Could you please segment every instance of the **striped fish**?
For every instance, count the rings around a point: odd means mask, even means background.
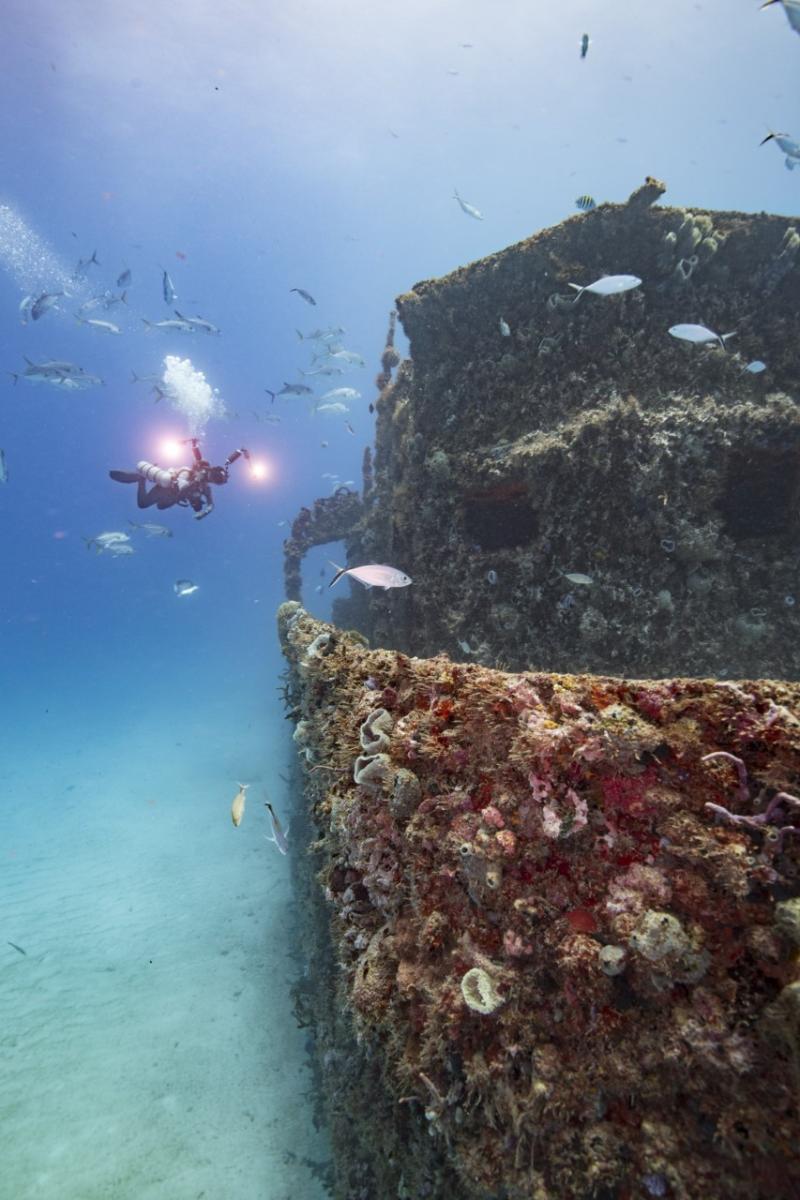
[[[575,204],[578,209],[583,212],[587,212],[590,211],[596,207],[595,199],[589,194],[584,194],[575,199]]]

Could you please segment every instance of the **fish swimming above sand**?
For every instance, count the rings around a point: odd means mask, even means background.
[[[240,825],[244,814],[246,799],[246,791],[250,785],[239,783],[239,790],[232,801],[231,810],[231,817],[233,825],[238,828]]]
[[[332,587],[342,576],[347,575],[357,580],[367,587],[380,587],[386,589],[409,586],[412,582],[411,578],[397,568],[381,564],[370,564],[348,568],[344,568],[329,560],[336,569],[336,573],[328,587]]]
[[[589,285],[579,285],[571,282],[567,285],[578,292],[574,302],[577,303],[581,296],[585,292],[605,297],[620,294],[640,286],[642,281],[638,276],[622,274],[618,275],[604,276]]]
[[[269,802],[264,802],[269,812],[272,828],[272,836],[268,837],[264,836],[266,841],[274,843],[282,855],[288,854],[288,844],[287,837],[283,830],[280,822],[272,806]]]

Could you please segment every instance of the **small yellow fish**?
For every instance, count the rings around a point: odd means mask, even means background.
[[[238,827],[241,823],[244,812],[246,799],[245,795],[247,788],[251,785],[239,783],[239,791],[234,798],[231,807],[231,818],[234,826]]]

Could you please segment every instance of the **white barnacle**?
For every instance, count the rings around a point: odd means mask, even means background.
[[[496,989],[494,981],[487,971],[481,968],[471,968],[461,979],[461,990],[464,1001],[471,1010],[484,1015],[492,1015],[504,1002],[504,998],[499,995]]]

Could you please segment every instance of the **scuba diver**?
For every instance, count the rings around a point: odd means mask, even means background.
[[[115,481],[125,483],[137,483],[137,504],[141,510],[155,505],[160,511],[176,505],[193,508],[196,520],[205,519],[213,510],[214,506],[210,484],[223,485],[228,481],[229,468],[239,457],[250,459],[249,451],[243,447],[233,451],[221,466],[213,466],[202,457],[197,437],[184,440],[181,444],[191,443],[194,465],[175,468],[162,468],[146,461],[139,461],[136,471],[109,470],[109,475]],[[152,487],[148,492],[146,482],[152,482]]]

